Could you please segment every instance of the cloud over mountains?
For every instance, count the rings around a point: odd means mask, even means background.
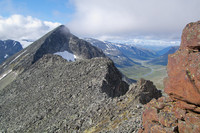
[[[55,23],[47,21],[42,21],[36,18],[34,18],[30,16],[24,16],[15,14],[7,18],[0,16],[0,39],[4,40],[7,39],[13,39],[19,41],[25,39],[35,40],[37,39],[48,32],[49,31],[60,25],[60,23]]]
[[[59,20],[65,20],[63,24],[65,24],[69,28],[71,32],[81,37],[94,37],[102,40],[127,39],[131,39],[164,40],[174,41],[180,40],[182,30],[186,24],[190,22],[194,22],[200,19],[199,13],[200,11],[199,4],[200,6],[200,0],[68,0],[67,4],[63,7],[70,10],[70,17],[63,14],[66,12],[62,12],[61,8],[57,8],[53,4],[52,9],[56,8],[53,14],[59,18],[57,22],[52,22],[53,20],[46,19],[49,21],[41,20],[41,16],[37,18],[35,17],[25,15],[29,13],[29,9],[31,13],[32,12],[30,8],[24,7],[27,11],[23,15],[23,10],[15,13],[19,14],[12,14],[17,10],[21,10],[19,2],[16,7],[13,0],[4,0],[0,2],[0,6],[3,10],[0,14],[0,39],[13,39],[19,41],[23,39],[35,40],[37,39],[49,31],[60,25]],[[53,1],[59,3],[59,2],[64,3],[63,1]]]
[[[68,24],[72,31],[76,32],[78,34],[97,35],[98,36],[104,35],[119,36],[123,35],[128,36],[143,36],[149,38],[157,36],[156,37],[173,39],[180,38],[181,31],[186,24],[193,21],[197,21],[200,17],[199,18],[200,7],[199,9],[200,1],[198,0],[145,0],[85,0],[73,0],[76,10],[73,20]]]

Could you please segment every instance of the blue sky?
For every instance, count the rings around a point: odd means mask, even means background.
[[[169,42],[180,41],[182,31],[186,24],[200,20],[200,0],[0,0],[0,39],[8,39],[21,40],[25,39],[36,40],[49,31],[61,24],[65,24],[69,28],[71,32],[79,37],[92,37],[103,40],[132,40],[136,39],[147,40],[162,40]]]
[[[28,15],[43,20],[55,22],[59,22],[64,24],[70,21],[71,18],[73,13],[74,13],[74,5],[68,0],[0,0],[1,13],[0,15],[5,16],[3,17],[8,17],[13,14],[20,14],[26,16]]]

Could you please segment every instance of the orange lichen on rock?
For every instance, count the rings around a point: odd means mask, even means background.
[[[170,96],[168,97],[162,97],[157,100],[153,100],[146,105],[145,104],[145,109],[143,113],[143,128],[139,129],[140,133],[154,133],[158,132],[169,133],[173,132],[178,133],[200,133],[200,21],[188,24],[184,29],[182,34],[182,38],[181,45],[179,49],[175,54],[169,55],[167,68],[168,72],[168,78],[164,80],[165,87],[164,91]]]
[[[171,55],[169,55],[168,60],[168,67],[167,65],[168,73],[168,77],[166,81],[165,82],[165,92],[173,98],[181,100],[198,105],[200,105],[200,21],[197,22],[188,24],[184,29],[182,35],[182,39],[181,43],[180,48],[177,52]]]

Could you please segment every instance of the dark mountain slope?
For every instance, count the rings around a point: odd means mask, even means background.
[[[0,39],[0,64],[11,56],[20,51],[23,49],[21,44],[18,42],[13,40],[9,40],[1,41]]]

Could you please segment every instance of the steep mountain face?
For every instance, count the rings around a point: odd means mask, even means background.
[[[113,44],[114,43],[100,41],[96,39],[88,38],[84,39],[89,42],[93,45],[100,49],[111,59],[112,59],[117,67],[126,67],[136,65],[140,65],[140,63],[135,62],[128,57],[123,53],[120,51],[121,45]]]
[[[178,50],[179,46],[172,46],[174,47],[170,47],[170,49],[163,55],[153,59],[147,62],[148,64],[157,65],[161,65],[166,66],[168,63],[168,56],[169,54],[173,54],[174,53]]]
[[[4,41],[0,40],[0,64],[11,56],[20,51],[23,49],[22,46],[19,42],[12,40],[6,40]]]
[[[164,132],[187,133],[200,133],[200,66],[199,61],[200,63],[200,21],[197,22],[188,24],[184,29],[182,33],[181,45],[179,49],[176,53],[169,55],[169,62],[167,67],[168,71],[168,77],[165,81],[165,91],[168,95],[168,97],[162,97],[157,100],[153,100],[145,106],[145,110],[143,114],[143,129],[140,130],[140,132]]]

